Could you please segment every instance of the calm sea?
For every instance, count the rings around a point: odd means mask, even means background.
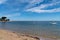
[[[0,22],[0,29],[5,29],[15,31],[21,33],[32,34],[42,36],[55,36],[60,37],[60,21],[56,21],[56,24],[52,24],[51,21],[16,21],[12,22],[7,22],[3,23],[5,22]]]

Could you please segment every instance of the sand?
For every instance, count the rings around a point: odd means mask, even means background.
[[[23,34],[18,35],[17,33],[5,30],[0,30],[0,40],[41,40],[37,37],[35,37],[27,35],[21,35]]]
[[[60,39],[52,38],[40,37],[35,36],[31,35],[22,34],[11,31],[7,30],[0,30],[0,40],[60,40]]]

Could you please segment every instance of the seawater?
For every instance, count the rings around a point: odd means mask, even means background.
[[[60,21],[56,21],[56,24],[52,24],[51,21],[12,21],[10,22],[0,22],[0,29],[5,29],[15,31],[21,33],[32,34],[42,36],[53,36],[60,37]]]

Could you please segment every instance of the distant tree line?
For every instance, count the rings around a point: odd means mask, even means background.
[[[7,22],[5,21],[9,21],[11,20],[6,18],[8,17],[2,17],[1,16],[0,21]]]

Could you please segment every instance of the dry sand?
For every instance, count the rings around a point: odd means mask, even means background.
[[[37,37],[35,37],[27,35],[18,35],[17,33],[5,30],[0,30],[0,40],[41,40]]]

